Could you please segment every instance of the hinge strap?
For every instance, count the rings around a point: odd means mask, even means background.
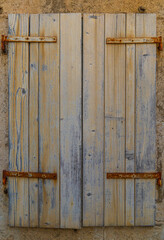
[[[143,173],[132,173],[126,172],[123,172],[119,173],[107,173],[106,176],[107,179],[157,179],[157,183],[160,187],[162,185],[161,176],[161,172],[157,172]]]
[[[113,38],[109,38],[111,37],[106,38],[106,44],[150,44],[155,43],[159,44],[159,47],[158,47],[161,52],[163,50],[162,37],[163,36],[158,36],[160,37],[129,37]]]
[[[57,178],[57,173],[52,173],[36,172],[25,172],[13,171],[9,171],[3,170],[3,185],[5,185],[7,180],[7,177],[14,177],[29,178],[35,178],[48,179],[52,179],[56,180]]]
[[[5,48],[6,43],[11,42],[16,42],[33,43],[55,43],[57,42],[57,38],[56,36],[50,37],[45,36],[41,37],[37,37],[25,36],[11,36],[1,35],[1,48],[4,53],[6,46]]]

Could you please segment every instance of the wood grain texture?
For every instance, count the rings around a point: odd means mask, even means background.
[[[60,210],[61,228],[81,228],[81,173],[82,175],[81,168],[82,164],[81,163],[82,159],[81,150],[82,145],[81,140],[81,103],[81,80],[82,82],[81,67],[81,14],[60,14],[60,31],[61,35],[60,50],[60,196],[61,206]]]
[[[38,47],[38,43],[30,43],[30,69],[29,90],[29,171],[34,172],[38,172],[38,118],[38,77],[39,79],[38,70],[38,62],[39,58]],[[38,191],[38,179],[29,179],[29,226],[32,227],[37,227],[38,225]],[[30,16],[30,36],[35,37],[39,35],[39,15],[37,14],[33,14],[31,15]]]
[[[105,46],[105,176],[107,172],[124,172],[125,168],[125,44],[118,44],[116,45],[110,44]],[[125,180],[115,179],[105,179],[105,222],[105,226],[123,226],[125,223]],[[105,38],[110,37],[125,37],[125,14],[105,14]]]
[[[39,172],[56,172],[58,177],[57,176],[58,180],[39,180],[39,223],[40,227],[55,228],[59,227],[59,43],[40,43],[39,46]],[[59,14],[40,14],[40,21],[39,32],[40,36],[59,36]]]
[[[28,44],[24,43],[11,43],[9,46],[8,58],[9,60],[9,69],[8,73],[9,81],[9,170],[22,171],[28,171],[28,73],[29,61],[28,54],[29,48]],[[25,227],[29,225],[28,207],[28,179],[18,179],[9,179],[9,226],[16,226]],[[8,19],[9,29],[9,35],[28,35],[29,29],[29,19],[28,14],[11,14]]]
[[[155,166],[156,150],[155,146],[156,138],[156,122],[155,118],[156,100],[155,93],[156,95],[156,89],[155,85],[156,77],[156,45],[154,44],[149,45],[143,44],[138,44],[136,47],[136,172],[148,172],[155,171]],[[135,225],[140,225],[145,226],[154,225],[155,221],[155,180],[136,180],[136,198],[135,221]],[[156,14],[136,14],[136,37],[156,36]]]
[[[134,141],[135,137],[134,133],[135,129],[134,130],[135,124],[135,44],[126,44],[126,98],[126,149],[125,153],[126,161],[126,171],[129,172],[134,172],[135,162],[134,151],[135,153],[134,145]],[[134,180],[128,180],[130,179],[126,180],[126,226],[133,226],[134,224]],[[126,17],[126,37],[135,37],[135,14],[127,14]]]
[[[9,36],[29,36],[33,37],[42,36],[57,36],[57,43],[36,43],[12,42],[8,44],[9,82],[9,170],[16,171],[46,172],[57,173],[57,180],[9,178],[9,225],[18,227],[77,228],[84,226],[153,226],[155,221],[155,180],[146,179],[126,180],[106,179],[106,172],[154,172],[155,168],[156,148],[155,150],[156,133],[155,128],[156,124],[155,119],[156,44],[105,44],[106,37],[125,37],[129,38],[138,37],[156,37],[156,14],[84,14],[83,23],[83,65],[82,61],[82,25],[81,14],[43,14],[39,15],[17,14],[10,14],[9,19]],[[82,104],[83,106],[83,121],[82,118]]]
[[[104,185],[104,46],[105,42],[104,35],[104,14],[84,14],[83,21],[83,226],[103,226],[104,219],[103,218],[103,207]]]

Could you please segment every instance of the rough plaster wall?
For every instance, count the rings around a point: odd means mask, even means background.
[[[127,228],[123,227],[117,228],[85,228],[77,231],[71,230],[26,229],[20,228],[12,228],[8,227],[8,197],[4,194],[1,179],[1,171],[8,168],[8,90],[7,67],[7,56],[1,54],[0,57],[0,240],[22,240],[26,239],[35,240],[52,240],[50,239],[61,240],[69,239],[74,240],[104,240],[122,240],[129,239],[142,240],[160,239],[164,240],[164,185],[162,189],[157,191],[157,202],[156,223],[156,227],[140,228],[142,227],[134,228]],[[132,12],[138,12],[138,7],[141,6],[145,7],[147,13],[157,13],[157,35],[163,35],[164,39],[164,0],[114,0],[35,0],[0,0],[0,34],[7,34],[7,15],[10,13],[38,13],[61,12],[107,12],[114,13],[125,12],[123,13]],[[157,165],[160,170],[164,165],[164,51],[157,54]],[[163,175],[164,173],[164,167],[163,169]]]

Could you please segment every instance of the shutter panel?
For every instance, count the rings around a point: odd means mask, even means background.
[[[28,83],[29,59],[29,45],[25,43],[10,43],[9,46],[9,52],[8,56],[9,62],[9,69],[8,73],[9,79],[9,147],[9,170],[22,171],[28,171],[28,164],[29,166],[28,157],[28,90],[29,92]],[[12,226],[28,226],[29,211],[28,204],[28,179],[11,178],[9,181],[9,224]],[[9,17],[9,35],[17,36],[24,35],[24,36],[28,35],[29,29],[29,16],[26,14],[22,15],[16,14],[10,14]]]
[[[9,79],[9,167],[10,171],[57,173],[57,180],[47,179],[9,178],[9,226],[30,227],[65,228],[78,228],[82,226],[152,226],[155,222],[155,179],[107,179],[106,173],[129,172],[155,172],[155,115],[156,48],[156,44],[106,44],[106,37],[156,37],[156,16],[152,14],[84,14],[83,21],[80,14],[10,14],[9,19],[9,36],[52,37],[57,37],[57,43],[19,42],[10,42],[8,49],[9,69],[8,73]]]
[[[106,45],[105,52],[105,172],[125,172],[125,44],[118,44],[114,45],[112,44],[110,45]],[[125,218],[125,180],[115,179],[105,179],[105,226],[111,225],[113,226],[117,225],[122,226],[126,223],[124,222]],[[125,37],[125,14],[106,14],[105,19],[105,37]]]
[[[9,178],[9,218],[10,226],[59,228],[57,227],[72,228],[79,228],[81,223],[81,113],[81,14],[61,14],[46,14],[34,15],[14,14],[9,16],[9,35],[14,36],[43,36],[52,37],[57,36],[57,43],[31,43],[17,42],[9,43],[9,50],[8,54],[9,60],[9,140],[10,144],[9,155],[9,170],[15,171],[57,173],[57,180],[41,179],[13,178]],[[60,73],[60,84],[59,81],[59,71]],[[60,67],[59,64],[59,56],[60,58]]]
[[[59,41],[56,43],[43,43],[39,44],[39,100],[38,105],[39,103],[39,172],[57,172],[59,178]],[[59,181],[45,180],[39,179],[39,223],[40,227],[59,227]],[[59,14],[41,14],[39,18],[40,19],[39,26],[39,36],[59,36]]]
[[[38,129],[39,131],[38,125],[39,121],[38,120],[38,86],[39,80],[38,67],[39,51],[38,53],[39,48],[38,43],[31,43],[30,46],[30,63],[29,70],[30,68],[29,85],[29,171],[33,172],[37,172],[39,171],[38,166],[39,166],[38,162],[39,158],[38,152],[39,154]],[[32,227],[37,227],[38,225],[38,206],[39,208],[38,193],[39,195],[38,186],[39,182],[38,179],[29,179],[29,226]],[[30,18],[30,36],[39,36],[39,15],[35,14],[37,15],[31,15]]]
[[[156,46],[153,44],[140,44],[132,45],[127,44],[125,49],[124,44],[118,45],[110,44],[106,46],[105,59],[105,172],[155,172],[155,75],[156,65],[155,61],[156,55]],[[155,217],[155,180],[146,179],[126,180],[126,187],[123,180],[109,179],[105,181],[105,226],[134,226],[150,226],[154,225]],[[154,14],[136,14],[136,16],[127,13],[127,16],[120,14],[106,14],[105,25],[105,36],[112,37],[141,37],[156,36],[156,18]],[[125,18],[126,20],[126,30],[125,27]]]
[[[136,171],[141,172],[148,172],[155,171],[156,147],[155,149],[156,123],[155,117],[156,101],[156,89],[155,85],[156,77],[156,45],[154,44],[148,45],[144,44],[140,44],[136,46]],[[155,180],[145,180],[137,179],[135,188],[136,190],[136,213],[135,211],[136,219],[136,225],[154,225],[155,217],[154,218],[155,210]],[[144,15],[136,14],[136,36],[139,37],[156,36],[156,14],[146,14]]]
[[[107,37],[145,37],[156,36],[154,15],[150,14],[105,14],[104,27],[101,19],[103,19],[103,14],[84,14],[83,28],[83,226],[115,226],[154,225],[155,189],[155,180],[145,179],[140,179],[136,180],[130,179],[125,180],[121,179],[106,179],[106,172],[150,172],[155,171],[155,80],[155,55],[156,47],[152,44],[112,44],[106,45],[105,41]],[[138,61],[138,49],[140,49],[140,64]],[[102,43],[103,36],[103,30],[105,35],[104,43],[104,48]],[[105,64],[103,61],[104,54],[103,50],[105,48]],[[152,66],[151,73],[147,68]],[[148,149],[152,147],[150,155]],[[102,213],[104,216],[104,224],[102,218]],[[151,56],[149,60],[145,57]],[[148,128],[146,125],[149,120]],[[101,182],[104,177],[104,183]],[[138,33],[138,29],[142,32]],[[151,138],[151,142],[147,140]]]
[[[126,130],[125,132],[126,136],[125,157],[126,171],[129,172],[135,172],[135,44],[126,44],[126,66],[125,64],[126,70],[126,89],[125,87],[126,95],[126,101],[125,105],[126,111],[125,116],[126,114]],[[126,226],[134,226],[134,192],[134,181],[136,180],[131,179],[127,179],[126,182]],[[135,37],[135,14],[127,14],[126,21],[126,37]]]
[[[81,110],[82,106],[81,93],[81,70],[81,14],[61,14],[60,17],[61,44],[60,69],[60,138],[60,158],[61,173],[60,177],[61,201],[61,228],[79,228],[81,225],[81,164],[82,159],[81,152],[82,145],[81,140]]]
[[[83,114],[83,226],[103,226],[103,186],[104,178],[103,174],[104,170],[104,100],[104,30],[104,14],[84,14],[83,47]]]

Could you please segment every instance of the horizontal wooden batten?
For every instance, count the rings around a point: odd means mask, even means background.
[[[23,172],[13,171],[9,171],[3,170],[3,183],[5,186],[7,178],[8,177],[14,177],[29,178],[35,178],[48,179],[52,179],[56,180],[57,178],[57,173],[45,173],[41,172],[43,173],[35,172]]]
[[[121,172],[123,173],[107,173],[106,176],[107,179],[157,179],[157,183],[160,187],[161,185],[161,173],[159,172],[143,173],[133,173],[129,172],[131,173],[127,172],[129,173]]]
[[[126,44],[146,44],[159,43],[159,50],[162,50],[162,37],[160,36],[158,37],[131,37],[133,38],[127,37],[129,38],[124,37],[120,38],[106,38],[106,44],[121,44],[119,43]]]

